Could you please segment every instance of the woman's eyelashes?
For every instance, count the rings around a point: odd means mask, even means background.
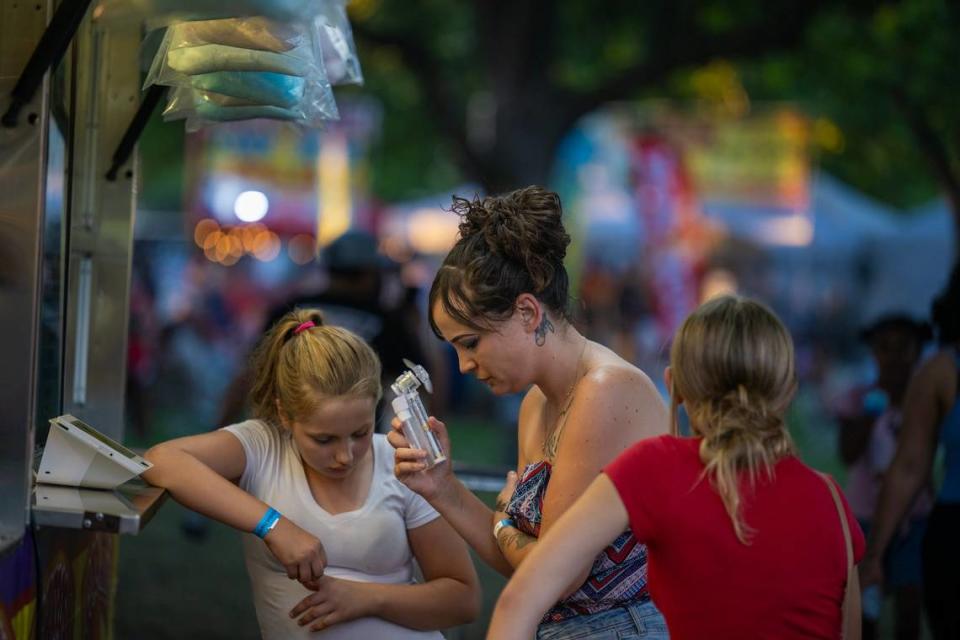
[[[471,351],[475,350],[477,346],[479,341],[479,337],[472,337],[461,342],[462,346],[466,349]]]

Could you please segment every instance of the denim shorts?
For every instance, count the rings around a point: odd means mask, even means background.
[[[589,615],[577,616],[563,621],[541,624],[536,635],[537,640],[631,640],[635,639],[656,640],[665,640],[669,638],[665,620],[650,600]]]

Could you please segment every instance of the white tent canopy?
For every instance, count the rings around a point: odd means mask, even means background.
[[[946,282],[953,262],[953,220],[946,202],[941,199],[904,213],[873,199],[825,172],[818,172],[811,183],[809,208],[805,214],[789,214],[761,210],[732,203],[703,203],[710,218],[722,224],[732,236],[758,243],[769,251],[791,282],[800,277],[807,285],[836,287],[855,300],[858,323],[863,324],[888,313],[905,313],[918,318],[928,318],[931,301]],[[773,234],[779,227],[787,232]]]
[[[895,234],[875,238],[869,247],[872,278],[866,293],[863,312],[865,318],[872,318],[890,312],[905,312],[918,317],[929,317],[930,302],[945,285],[954,261],[954,224],[953,217],[945,200],[936,200],[899,217]]]

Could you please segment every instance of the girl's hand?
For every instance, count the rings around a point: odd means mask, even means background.
[[[320,540],[282,516],[274,528],[265,536],[264,541],[272,554],[285,568],[289,578],[297,580],[305,585],[321,578],[327,562],[324,548]]]
[[[371,615],[371,611],[366,610],[372,598],[363,593],[364,583],[325,576],[306,586],[315,592],[299,602],[290,612],[290,618],[299,618],[297,622],[301,627],[310,624],[309,631],[320,631],[336,624]]]
[[[448,491],[453,489],[453,475],[450,463],[452,453],[445,425],[434,417],[429,417],[430,428],[434,431],[447,459],[427,470],[425,460],[427,454],[424,450],[410,448],[408,443],[402,432],[402,423],[395,417],[391,423],[392,430],[386,438],[395,449],[395,475],[405,485],[431,503],[444,497]]]

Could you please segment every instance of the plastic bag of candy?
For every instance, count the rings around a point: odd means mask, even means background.
[[[164,116],[168,119],[186,119],[190,127],[205,123],[255,118],[268,118],[292,121],[307,126],[320,126],[324,120],[337,119],[338,115],[330,83],[325,69],[317,19],[294,23],[279,22],[260,16],[174,23],[168,27],[148,73],[145,85],[158,84],[172,86]]]

